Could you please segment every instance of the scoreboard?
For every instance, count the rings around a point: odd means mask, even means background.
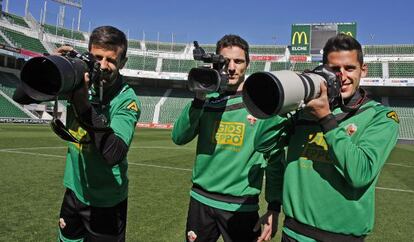
[[[291,55],[310,56],[321,56],[323,47],[328,39],[334,36],[339,33],[344,33],[356,38],[356,23],[320,23],[318,24],[292,24],[291,35],[291,47],[290,51]]]

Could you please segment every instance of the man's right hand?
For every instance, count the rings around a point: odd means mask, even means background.
[[[69,52],[74,50],[74,48],[72,46],[64,45],[62,46],[61,46],[58,48],[54,50],[53,55],[60,55],[60,56],[64,55]]]

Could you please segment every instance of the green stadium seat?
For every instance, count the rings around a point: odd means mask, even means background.
[[[382,78],[383,76],[382,67],[382,63],[380,62],[366,62],[368,69],[367,77],[373,77]]]
[[[270,55],[284,55],[286,50],[287,46],[268,45],[251,45],[249,50],[250,54]]]
[[[84,34],[83,36],[82,32],[76,31],[74,29],[74,31],[60,27],[54,26],[48,24],[44,24],[43,27],[45,32],[47,32],[47,33],[59,36],[62,36],[66,38],[80,40],[84,41],[85,39]]]
[[[39,39],[28,36],[20,32],[13,30],[7,28],[1,27],[1,31],[7,36],[9,40],[13,42],[16,47],[25,49],[39,53],[47,53],[47,51],[43,45],[39,40]]]
[[[147,41],[145,43],[146,50],[164,52],[183,52],[186,47],[186,44],[176,43],[157,42],[153,42]]]
[[[17,107],[3,96],[1,94],[0,97],[0,117],[5,118],[29,118],[29,116],[27,114]]]
[[[128,48],[141,49],[141,45],[140,41],[136,40],[129,40],[128,43]]]
[[[293,71],[304,72],[302,71],[308,70],[312,70],[316,67],[320,65],[320,63],[318,62],[295,62],[297,63],[292,63],[293,69]]]
[[[290,70],[290,64],[287,62],[272,62],[271,65],[270,70],[272,71],[289,70]]]
[[[9,13],[3,12],[3,16],[12,24],[15,24],[23,27],[30,28],[28,24],[26,22],[23,17],[19,16]]]
[[[246,72],[246,74],[250,75],[250,74],[261,71],[264,71],[265,66],[266,62],[264,61],[251,61],[249,64],[249,66]]]
[[[389,62],[389,77],[392,78],[414,78],[414,62]]]
[[[201,45],[200,43],[200,46],[204,49],[206,53],[215,53],[216,51],[216,45],[211,45],[205,44]]]
[[[189,72],[191,68],[196,67],[198,62],[194,60],[173,59],[163,59],[162,67],[162,71],[165,72],[170,72],[187,73]]]
[[[154,116],[155,106],[160,100],[163,96],[166,90],[166,89],[155,88],[145,87],[135,86],[131,86],[134,90],[138,97],[141,102],[142,106],[141,116],[140,117],[139,122],[145,122],[152,123],[153,121]]]
[[[388,55],[392,56],[407,55],[414,55],[414,45],[365,45],[367,46],[363,46],[363,49],[364,55]]]
[[[160,108],[160,110],[159,123],[164,124],[173,124],[177,119],[186,105],[193,99],[194,94],[189,91],[185,90],[173,89],[169,96]]]
[[[157,60],[157,58],[149,56],[133,55],[128,55],[128,60],[126,64],[126,68],[129,69],[139,70],[154,71],[156,70]]]

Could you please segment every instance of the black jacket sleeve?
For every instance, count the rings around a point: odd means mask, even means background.
[[[124,160],[126,156],[128,151],[128,147],[126,143],[119,137],[115,134],[111,127],[107,123],[106,118],[102,115],[98,115],[94,108],[91,106],[78,116],[78,120],[81,126],[87,130],[93,141],[97,149],[104,158],[108,165],[114,166]]]

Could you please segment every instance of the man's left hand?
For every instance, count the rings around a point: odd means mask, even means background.
[[[314,116],[319,120],[320,119],[326,116],[331,113],[329,103],[326,84],[323,81],[320,86],[320,95],[319,97],[312,100],[307,103],[305,108]]]
[[[254,231],[258,231],[263,224],[263,229],[260,236],[258,237],[257,242],[268,241],[272,238],[273,238],[277,231],[278,224],[278,220],[279,212],[269,210],[261,217],[260,217],[257,223],[254,228]]]

